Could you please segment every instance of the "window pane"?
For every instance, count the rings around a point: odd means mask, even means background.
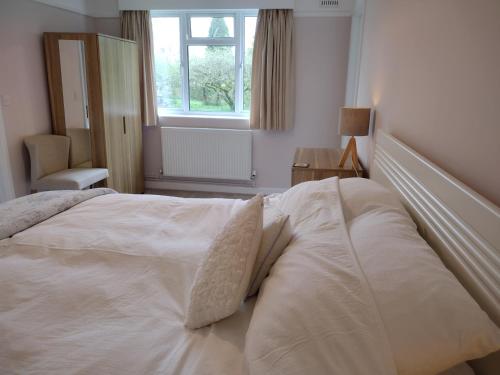
[[[190,110],[207,112],[211,111],[222,112],[234,112],[235,108],[235,46],[189,46],[189,78]]]
[[[195,37],[208,38],[206,37],[215,38],[234,37],[234,17],[190,17],[191,29],[191,36],[197,38]]]
[[[178,17],[153,17],[152,21],[154,45],[154,53],[155,75],[157,91],[157,101],[160,113],[161,115],[161,109],[182,109],[181,69],[180,62],[180,26]]]
[[[244,51],[244,60],[243,83],[243,110],[246,111],[250,110],[251,90],[251,84],[252,62],[254,41],[257,17],[245,17],[245,25],[244,36],[245,40]]]

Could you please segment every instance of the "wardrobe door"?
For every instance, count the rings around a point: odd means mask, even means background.
[[[143,162],[141,113],[140,104],[139,74],[138,57],[138,51],[136,43],[128,42],[123,43],[123,60],[125,76],[124,78],[126,97],[126,109],[125,114],[127,134],[127,150],[129,154],[129,162],[128,169],[130,176],[131,193],[144,193],[144,187]]]
[[[123,117],[124,103],[126,100],[125,84],[123,78],[125,74],[122,62],[123,50],[123,42],[117,39],[99,36],[99,52],[102,98],[103,104],[103,113],[106,150],[107,167],[109,172],[108,182],[107,186],[123,193],[129,192],[130,188],[129,183],[130,179],[127,167],[127,162],[128,154],[124,137],[126,129],[126,124]]]

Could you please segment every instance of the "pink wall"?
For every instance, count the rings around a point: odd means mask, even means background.
[[[299,147],[335,147],[340,145],[340,138],[337,133],[338,108],[344,104],[351,21],[349,17],[295,17],[295,28],[296,88],[295,119],[295,128],[287,132],[277,133],[254,131],[253,146],[253,166],[257,171],[256,187],[261,188],[289,188],[291,179],[291,166],[295,149]],[[146,176],[158,177],[161,166],[161,146],[159,128],[146,128],[144,132],[145,170]],[[225,121],[228,127],[242,127],[241,121],[217,120],[221,122]],[[199,119],[190,122],[189,126],[207,126],[207,120]],[[181,125],[181,120],[169,120],[171,126]]]
[[[358,101],[358,105],[369,105],[376,108],[376,127],[389,132],[469,186],[496,204],[500,206],[500,123],[498,110],[500,106],[500,0],[480,0],[472,2],[464,0],[426,0],[418,1],[372,0],[367,2]],[[369,152],[367,146],[362,158],[367,162]]]
[[[2,0],[0,8],[0,96],[2,100],[8,146],[16,194],[20,196],[29,192],[29,160],[23,144],[23,138],[29,135],[51,132],[50,113],[42,41],[42,32],[47,31],[65,31],[80,32],[93,31],[94,26],[92,18],[80,15],[42,4],[26,0]]]

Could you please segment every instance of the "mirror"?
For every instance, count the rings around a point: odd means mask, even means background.
[[[92,167],[90,128],[90,124],[88,112],[88,104],[84,41],[80,40],[65,40],[61,39],[59,41],[59,56],[60,60],[62,88],[66,134],[71,139],[70,148],[70,168],[88,168]]]

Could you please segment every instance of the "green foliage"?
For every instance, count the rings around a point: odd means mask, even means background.
[[[189,69],[190,93],[190,110],[234,112],[235,108],[234,100],[235,96],[235,51],[234,47],[226,46],[216,46],[212,45],[206,47],[204,57],[190,56]],[[211,19],[211,24],[209,30],[209,37],[229,37],[229,31],[225,22],[224,18],[216,17]],[[196,108],[195,103],[201,102],[206,105]]]
[[[250,110],[251,94],[251,80],[253,52],[253,48],[247,48],[245,54],[244,60],[243,83],[243,110]]]
[[[235,112],[235,47],[210,45],[205,47],[189,46],[189,84],[190,110],[208,112]],[[174,109],[182,109],[181,73],[179,60],[171,61],[165,55],[155,56],[156,78],[158,102],[160,107]],[[250,104],[251,66],[252,62],[252,48],[245,50],[243,80],[243,109],[248,111]],[[212,18],[209,30],[209,37],[229,37],[229,31],[223,17]]]
[[[234,47],[220,46],[210,46],[205,49],[204,57],[190,56],[189,74],[190,88],[190,97],[191,101],[201,101],[207,104],[207,109],[212,106],[220,107],[223,102],[226,111],[235,111],[234,97],[235,89],[235,66]]]
[[[155,56],[155,69],[157,92],[157,98],[159,107],[165,108],[176,109],[182,108],[181,80],[180,63],[178,60],[170,61],[164,55]]]
[[[224,18],[220,17],[214,17],[211,21],[209,32],[208,36],[212,38],[229,37],[229,31]]]

